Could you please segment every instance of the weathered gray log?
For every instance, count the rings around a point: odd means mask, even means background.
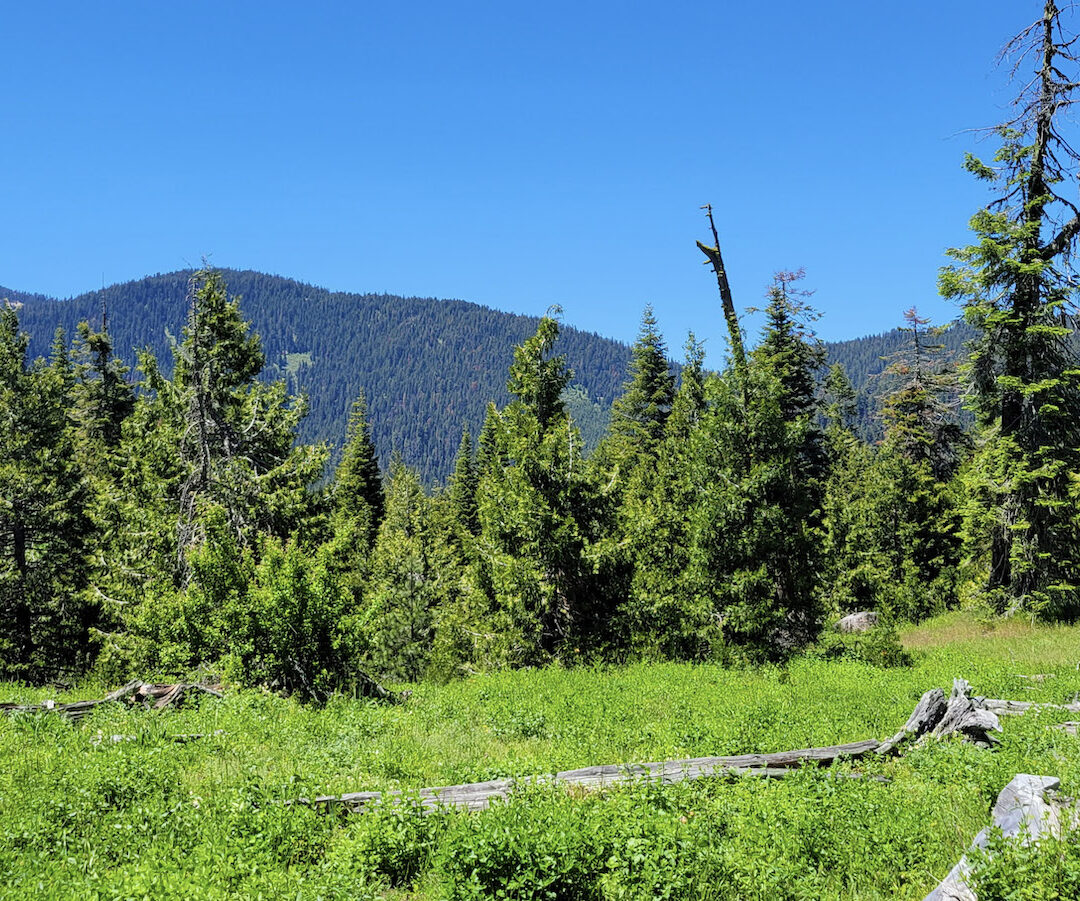
[[[1080,713],[1080,703],[1057,704],[1049,703],[1015,701],[1011,700],[979,698],[979,701],[984,708],[999,715],[1021,715],[1031,710],[1044,709],[1059,710],[1074,713]]]
[[[423,807],[452,806],[474,809],[487,808],[494,799],[508,797],[516,785],[550,782],[588,790],[638,780],[650,780],[668,784],[709,776],[753,776],[767,778],[782,778],[803,764],[811,762],[827,765],[841,758],[857,759],[876,750],[880,743],[875,739],[840,745],[763,754],[697,758],[641,764],[604,765],[559,772],[552,776],[531,778],[520,780],[503,779],[471,784],[425,788],[415,794]],[[341,808],[355,813],[384,798],[406,798],[410,793],[394,792],[357,792],[336,796],[321,796],[314,799],[298,799],[294,802],[324,808]],[[844,774],[857,779],[861,774]]]
[[[1002,731],[997,715],[983,705],[984,699],[971,697],[971,686],[963,679],[954,679],[953,688],[947,703],[944,715],[934,728],[932,734],[939,737],[957,733],[977,746],[987,748],[992,746],[997,740],[994,733]]]
[[[992,830],[997,827],[1006,838],[1015,838],[1023,844],[1028,844],[1045,835],[1060,835],[1061,827],[1067,816],[1062,806],[1047,797],[1046,792],[1058,788],[1059,780],[1055,777],[1018,774],[1001,792],[994,807],[992,825],[978,834],[971,845],[973,849],[986,847]],[[965,854],[939,885],[923,901],[977,901],[975,894],[967,882],[971,867]]]
[[[61,704],[48,700],[38,704],[26,705],[5,703],[0,705],[0,712],[8,714],[19,713],[52,712],[61,714],[76,723],[101,704],[124,702],[149,704],[153,701],[155,710],[179,703],[186,693],[198,692],[221,698],[221,690],[197,683],[155,684],[134,680],[101,698]]]
[[[876,753],[883,755],[891,752],[901,744],[912,739],[917,739],[930,732],[936,727],[943,717],[947,707],[944,691],[938,687],[924,693],[907,721],[900,731],[879,746]]]

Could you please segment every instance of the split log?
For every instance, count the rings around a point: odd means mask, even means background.
[[[911,739],[917,739],[929,733],[941,721],[947,707],[944,691],[938,687],[925,692],[902,729],[879,746],[877,753],[882,755],[891,752],[901,744]]]
[[[983,699],[971,697],[971,686],[963,679],[954,679],[953,688],[946,706],[945,712],[938,724],[934,728],[932,734],[939,737],[957,733],[978,747],[988,748],[998,741],[993,733],[1002,731],[1000,723],[996,714],[982,705]]]
[[[943,737],[953,734],[958,734],[978,747],[989,748],[997,741],[995,733],[1002,731],[996,711],[990,708],[984,698],[971,696],[971,686],[964,679],[956,679],[947,702],[942,689],[932,689],[923,695],[903,728],[895,735],[881,743],[877,753],[884,754],[894,751],[900,745],[912,739],[925,740],[928,736]],[[1022,702],[1007,702],[1014,705]]]
[[[1003,836],[1016,839],[1025,844],[1029,844],[1046,835],[1060,835],[1062,825],[1069,818],[1064,806],[1047,797],[1047,792],[1059,788],[1059,780],[1054,777],[1018,774],[1001,792],[994,807],[992,826],[982,831],[973,841],[972,848],[986,848],[992,829],[1000,829]],[[967,883],[971,867],[965,854],[939,885],[923,901],[976,901],[976,896]],[[1076,811],[1072,812],[1072,820],[1076,820]]]

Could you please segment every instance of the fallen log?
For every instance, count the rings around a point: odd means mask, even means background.
[[[996,709],[989,707],[986,699],[971,694],[971,686],[963,679],[955,679],[952,690],[947,701],[942,689],[933,689],[924,693],[902,730],[879,745],[878,754],[885,754],[895,751],[900,745],[911,740],[924,740],[931,736],[938,737],[959,734],[964,740],[983,748],[990,748],[997,741],[996,733],[1002,732]],[[1011,704],[1019,704],[1024,702],[1001,702]]]
[[[876,753],[883,755],[891,752],[903,743],[912,739],[917,739],[929,733],[943,718],[947,705],[943,689],[936,688],[925,692],[902,729],[879,746]]]
[[[1071,713],[1080,713],[1080,703],[1057,704],[1051,703],[1029,702],[995,699],[979,698],[980,702],[986,709],[999,715],[1021,715],[1031,710],[1045,709],[1065,711]]]
[[[846,744],[773,753],[684,759],[641,764],[603,765],[558,772],[552,776],[531,777],[522,780],[504,779],[469,784],[424,788],[414,794],[423,807],[452,806],[471,810],[487,808],[494,799],[509,797],[517,785],[553,783],[583,790],[594,790],[617,784],[646,780],[668,784],[710,776],[747,776],[763,778],[783,778],[807,762],[828,765],[840,759],[858,759],[876,750],[880,743],[874,739]],[[349,812],[359,812],[379,800],[406,797],[411,793],[393,791],[389,792],[358,792],[291,801],[323,809],[339,809]],[[844,778],[865,778],[858,774],[843,774]]]

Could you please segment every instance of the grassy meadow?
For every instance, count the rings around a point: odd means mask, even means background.
[[[362,790],[404,789],[546,773],[589,765],[780,750],[886,737],[900,728],[923,691],[963,675],[984,696],[1060,703],[1080,692],[1080,627],[1038,627],[1015,620],[988,626],[968,614],[952,614],[902,633],[913,663],[903,668],[804,656],[781,668],[733,669],[710,665],[652,664],[494,673],[443,686],[422,682],[399,707],[339,697],[320,709],[258,691],[229,691],[226,696],[159,713],[110,705],[75,726],[55,715],[0,717],[0,898],[262,898],[575,899],[714,898],[718,899],[923,898],[986,823],[999,790],[1018,772],[1058,775],[1065,792],[1080,797],[1080,740],[1047,726],[1070,717],[1047,710],[1005,720],[1000,748],[990,753],[955,742],[930,743],[896,758],[841,764],[839,769],[886,776],[892,781],[841,779],[811,767],[783,780],[709,779],[667,787],[643,784],[586,794],[539,786],[485,812],[423,814],[409,799],[354,817],[274,804],[283,799]],[[7,683],[0,693],[5,702],[96,697],[112,687],[86,683],[60,695]],[[1057,890],[1080,871],[1075,845],[1055,852],[1065,862]],[[171,735],[207,732],[202,740],[178,744]]]

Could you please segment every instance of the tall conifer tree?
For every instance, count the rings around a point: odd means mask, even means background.
[[[1023,89],[1013,103],[1015,116],[995,130],[1000,144],[991,165],[969,155],[966,168],[993,188],[996,198],[970,220],[977,243],[950,251],[957,264],[942,270],[942,294],[963,301],[965,318],[977,330],[968,371],[981,444],[970,487],[975,500],[966,519],[970,551],[983,563],[990,600],[999,612],[1026,609],[1057,615],[1080,613],[1080,544],[1069,495],[1069,473],[1077,471],[1080,442],[1080,393],[1076,360],[1069,348],[1075,294],[1070,273],[1080,222],[1074,198],[1080,157],[1062,130],[1080,82],[1074,35],[1066,32],[1065,15],[1055,0],[1045,0],[1041,17],[1010,42],[1003,55],[1014,58]]]

